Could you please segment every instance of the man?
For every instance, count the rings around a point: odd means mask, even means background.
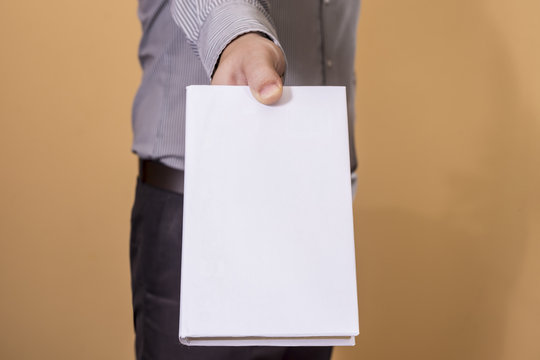
[[[139,0],[139,15],[143,30],[139,56],[143,71],[143,78],[133,106],[134,151],[140,158],[140,170],[132,216],[131,246],[130,250],[137,359],[330,359],[331,347],[188,347],[178,344],[178,328],[183,192],[185,101],[185,86],[195,84],[248,85],[255,98],[264,104],[271,105],[280,99],[284,79],[286,85],[347,85],[349,120],[351,172],[357,167],[353,140],[354,62],[355,35],[359,0],[170,0]]]

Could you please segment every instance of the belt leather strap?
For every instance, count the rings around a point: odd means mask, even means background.
[[[184,171],[172,168],[154,160],[145,160],[141,159],[139,162],[139,177],[140,181],[146,184],[168,191],[180,194],[183,194],[184,190]]]

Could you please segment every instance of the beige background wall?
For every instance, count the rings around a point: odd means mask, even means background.
[[[540,359],[540,94],[540,1],[465,0],[451,1],[417,0],[364,0],[359,30],[357,67],[358,89],[358,117],[357,130],[360,188],[355,204],[361,332],[357,347],[336,349],[334,359],[419,359],[504,360]],[[135,56],[139,33],[135,0],[79,2],[63,0],[2,2],[0,28],[0,153],[2,157],[0,177],[0,359],[132,359],[133,349],[128,267],[129,216],[137,161],[130,153],[130,105],[141,75]]]

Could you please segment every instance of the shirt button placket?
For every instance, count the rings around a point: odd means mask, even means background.
[[[323,39],[324,47],[323,45],[324,52],[323,57],[325,85],[332,83],[334,61],[330,47],[328,47],[332,44],[328,42],[330,35],[329,31],[332,31],[332,22],[329,23],[328,13],[331,9],[330,8],[332,0],[323,0],[322,2],[324,6],[322,8],[322,20],[323,24],[322,26],[324,30]]]

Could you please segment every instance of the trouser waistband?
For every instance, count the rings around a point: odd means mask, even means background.
[[[180,194],[183,194],[184,190],[184,171],[172,168],[154,160],[146,160],[140,159],[139,164],[139,177],[140,181],[147,184],[161,189]]]

